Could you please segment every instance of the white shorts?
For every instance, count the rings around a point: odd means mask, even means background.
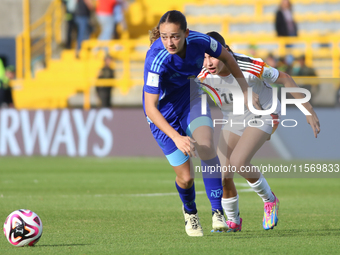
[[[225,122],[222,126],[222,130],[227,130],[232,132],[240,136],[243,134],[244,130],[248,127],[254,127],[259,129],[269,134],[273,134],[277,128],[279,123],[279,116],[278,114],[266,115],[261,115],[257,116],[249,112],[248,113],[239,117],[234,117],[232,118],[224,116],[222,121],[218,123]]]
[[[248,110],[245,110],[245,115],[235,115],[231,112],[222,111],[223,115],[223,121],[218,122],[222,124],[222,130],[227,130],[232,132],[240,136],[243,134],[244,130],[248,127],[254,127],[259,129],[269,134],[273,134],[277,128],[279,124],[279,120],[281,111],[281,105],[279,100],[277,106],[273,114],[269,115],[256,115],[252,113]]]

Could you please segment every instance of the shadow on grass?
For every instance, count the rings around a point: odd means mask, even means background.
[[[314,228],[313,230],[309,229],[273,229],[275,230],[251,231],[242,231],[241,233],[237,232],[237,233],[232,232],[228,233],[213,233],[209,235],[208,236],[208,237],[212,237],[218,235],[228,236],[235,239],[256,238],[281,237],[295,237],[293,236],[306,237],[319,236],[321,235],[325,237],[326,236],[340,236],[340,229],[325,229],[317,230],[317,232]]]
[[[80,246],[85,246],[94,245],[92,244],[52,244],[50,245],[38,245],[34,246],[38,248],[39,247],[65,247]]]

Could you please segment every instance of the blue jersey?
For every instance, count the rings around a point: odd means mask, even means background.
[[[190,106],[190,101],[199,96],[199,90],[198,86],[190,86],[190,79],[196,77],[200,72],[202,68],[204,59],[204,54],[206,53],[216,58],[220,56],[221,52],[221,45],[215,40],[207,35],[194,31],[190,31],[189,35],[186,39],[186,54],[184,60],[176,54],[170,54],[165,48],[159,37],[151,46],[146,55],[144,70],[144,84],[143,91],[153,94],[159,94],[159,99],[158,108],[164,117],[169,120],[173,115],[179,115],[187,110]],[[144,105],[144,92],[143,94],[143,107]]]

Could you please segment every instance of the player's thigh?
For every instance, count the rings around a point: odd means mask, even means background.
[[[212,159],[216,157],[216,151],[213,139],[213,130],[211,127],[207,126],[200,126],[194,131],[192,136],[195,141],[194,145],[197,152],[201,160],[208,160]]]
[[[182,128],[186,133],[189,136],[193,137],[194,133],[195,133],[196,138],[199,139],[198,135],[199,133],[202,137],[212,137],[213,123],[211,118],[211,114],[209,106],[207,106],[207,111],[203,115],[202,110],[202,103],[200,98],[196,98],[190,102],[190,106],[184,111],[180,120],[180,124]],[[201,132],[195,132],[196,130],[200,128],[201,127],[205,127],[207,128],[201,129]],[[206,127],[210,127],[210,129],[208,128]]]
[[[204,146],[207,147],[212,147],[213,145],[213,130],[210,126],[204,125],[196,128],[192,134],[192,137],[196,142],[195,146],[200,147]]]
[[[190,103],[190,110],[183,114],[183,116],[180,121],[182,126],[183,130],[186,130],[186,134],[192,137],[195,141],[195,147],[199,155],[202,160],[207,160],[216,157],[216,153],[215,148],[213,141],[213,125],[210,110],[208,106],[206,114],[202,114],[201,109],[201,101],[199,97]]]
[[[222,129],[219,136],[217,148],[217,152],[221,162],[221,165],[225,165],[229,164],[230,157],[232,153],[240,138],[240,136],[228,130],[224,130]]]
[[[168,137],[164,132],[159,129],[152,123],[151,122],[150,127],[150,128],[155,139],[161,149],[169,162],[171,166],[175,167],[184,164],[189,158],[189,156],[184,155],[184,153],[178,149],[176,145],[171,138]],[[181,135],[185,135],[179,124],[177,125],[179,126],[173,125],[173,126]]]
[[[232,153],[230,158],[231,164],[232,164],[238,167],[250,164],[250,162],[256,152],[261,148],[264,143],[270,136],[271,135],[257,128],[253,127],[247,127],[240,138]]]
[[[230,131],[222,129],[219,137],[217,149],[217,154],[220,160],[221,166],[223,170],[222,175],[223,178],[233,178],[234,174],[234,170],[230,164],[230,158],[234,149],[238,142],[240,138],[238,135]]]

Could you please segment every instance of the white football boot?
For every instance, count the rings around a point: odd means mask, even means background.
[[[210,232],[227,232],[228,230],[228,226],[227,224],[224,216],[223,213],[218,210],[216,210],[213,215],[212,218],[212,226],[213,230]]]
[[[190,236],[203,236],[203,231],[200,223],[199,220],[198,214],[190,214],[186,213],[183,205],[182,210],[184,215],[185,221],[185,227],[186,233]]]

